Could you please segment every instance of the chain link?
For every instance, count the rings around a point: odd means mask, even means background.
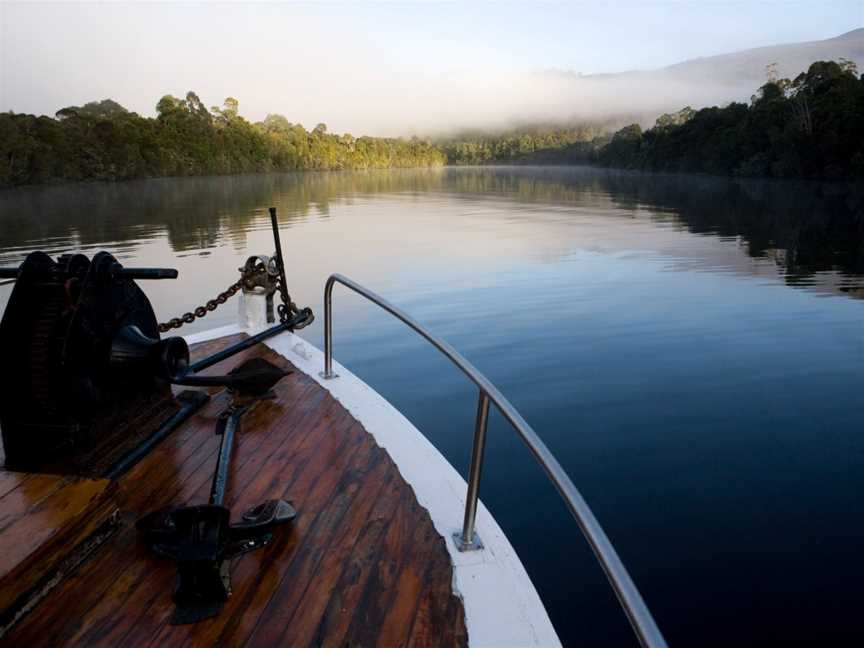
[[[184,313],[182,316],[173,318],[166,322],[158,323],[158,329],[161,334],[172,329],[179,328],[185,324],[192,323],[195,319],[202,318],[210,312],[215,311],[219,305],[223,304],[240,290],[242,283],[242,278],[227,288],[226,290],[220,293],[213,299],[207,301],[204,305],[196,307],[193,311]]]

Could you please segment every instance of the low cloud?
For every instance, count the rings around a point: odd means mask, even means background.
[[[311,129],[321,121],[332,131],[376,135],[432,135],[467,129],[499,130],[518,123],[637,118],[648,124],[661,112],[748,99],[765,79],[764,65],[779,60],[782,74],[796,74],[814,59],[841,56],[864,61],[864,29],[858,37],[802,45],[752,50],[745,54],[703,59],[657,71],[585,76],[568,72],[527,70],[506,56],[505,47],[495,50],[464,40],[456,43],[430,37],[420,45],[405,37],[396,45],[385,37],[385,26],[348,17],[311,6],[223,5],[204,11],[193,5],[52,5],[49,16],[44,6],[4,4],[0,16],[0,109],[51,115],[62,107],[109,98],[143,115],[152,116],[160,96],[194,91],[209,105],[220,105],[226,96],[239,98],[241,115],[255,122],[274,112]]]

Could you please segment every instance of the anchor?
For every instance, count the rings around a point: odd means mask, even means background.
[[[118,479],[210,399],[205,390],[186,390],[175,396],[171,385],[198,387],[218,386],[227,387],[231,402],[216,423],[216,433],[221,435],[219,455],[207,504],[172,506],[147,514],[136,525],[153,551],[177,562],[177,581],[173,596],[176,607],[171,623],[191,623],[217,615],[230,593],[229,560],[269,543],[276,528],[291,521],[297,514],[291,503],[280,499],[268,500],[246,512],[232,525],[230,510],[224,504],[233,447],[244,414],[272,394],[271,389],[289,372],[261,358],[249,359],[224,376],[203,376],[198,373],[275,335],[307,326],[315,318],[310,308],[298,308],[289,296],[275,207],[269,209],[275,248],[275,257],[249,257],[241,280],[215,299],[189,313],[160,324],[150,302],[135,280],[176,279],[179,271],[169,268],[125,268],[109,252],[99,252],[91,259],[82,254],[66,254],[54,259],[44,252],[32,252],[18,268],[0,268],[0,278],[16,282],[0,324],[0,355],[4,363],[0,378],[0,427],[4,449],[0,455],[7,471],[48,472]],[[279,293],[278,323],[191,364],[188,343],[181,337],[160,338],[160,334],[206,315],[242,286],[249,290],[262,290],[270,301]],[[140,432],[132,426],[140,411],[147,428]]]
[[[216,433],[221,435],[220,449],[207,504],[168,507],[151,513],[139,520],[136,526],[154,552],[177,562],[177,578],[173,596],[175,610],[169,622],[174,625],[191,624],[218,615],[231,592],[229,567],[231,559],[264,546],[271,541],[275,528],[296,518],[296,511],[289,502],[279,499],[268,500],[245,512],[239,522],[230,524],[231,511],[224,503],[235,436],[239,432],[242,417],[260,401],[273,396],[271,388],[289,372],[259,357],[246,361],[224,376],[185,376],[174,381],[180,384],[197,386],[226,385],[233,400],[216,422]]]

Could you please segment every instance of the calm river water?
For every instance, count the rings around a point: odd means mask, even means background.
[[[233,282],[247,254],[273,252],[266,207],[279,208],[292,296],[320,316],[302,335],[321,346],[322,288],[330,272],[344,273],[394,301],[456,346],[500,387],[548,444],[592,505],[672,645],[730,645],[801,642],[861,644],[864,518],[864,189],[843,186],[617,174],[586,169],[525,167],[172,179],[115,184],[23,189],[0,193],[0,266],[18,263],[28,251],[114,250],[124,263],[178,267],[180,280],[144,284],[161,319],[185,312]],[[627,645],[633,642],[625,618],[583,538],[537,465],[505,422],[493,416],[481,495],[517,548],[565,644]],[[402,410],[464,475],[468,465],[476,393],[456,369],[384,312],[336,288],[335,356]],[[230,302],[189,331],[231,323],[237,307]],[[0,286],[0,309],[12,288]]]

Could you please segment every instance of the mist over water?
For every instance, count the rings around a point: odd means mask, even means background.
[[[528,167],[298,174],[156,180],[21,189],[0,193],[0,265],[18,264],[28,251],[113,250],[125,264],[179,267],[180,280],[143,283],[161,321],[190,309],[231,284],[247,255],[273,252],[266,207],[278,207],[292,298],[320,316],[302,335],[320,347],[323,285],[328,274],[341,271],[395,302],[457,347],[510,398],[550,447],[591,505],[639,586],[671,645],[860,644],[859,614],[864,512],[861,505],[864,414],[859,402],[864,376],[864,194],[856,186],[613,173],[591,169]],[[600,569],[554,491],[513,432],[493,414],[481,495],[519,552],[565,645],[627,645],[633,638]],[[370,304],[336,289],[335,356],[404,412],[463,475],[467,471],[476,393],[459,373],[418,338]],[[237,304],[231,302],[188,328],[189,332],[234,322]],[[0,286],[0,309],[12,287]]]
[[[275,112],[310,129],[322,121],[334,132],[386,136],[437,135],[465,129],[498,130],[527,122],[634,121],[650,124],[660,113],[747,100],[766,81],[765,65],[777,62],[779,74],[794,77],[815,60],[845,58],[864,64],[864,31],[852,37],[835,38],[862,25],[861,3],[828,0],[817,4],[794,3],[777,12],[772,3],[663,3],[621,2],[613,5],[584,3],[407,3],[362,3],[143,4],[56,4],[47,12],[42,4],[2,3],[0,13],[0,110],[52,115],[61,108],[109,98],[142,115],[153,116],[158,99],[167,94],[183,97],[191,89],[210,107],[230,96],[239,100],[241,115],[256,122]]]

